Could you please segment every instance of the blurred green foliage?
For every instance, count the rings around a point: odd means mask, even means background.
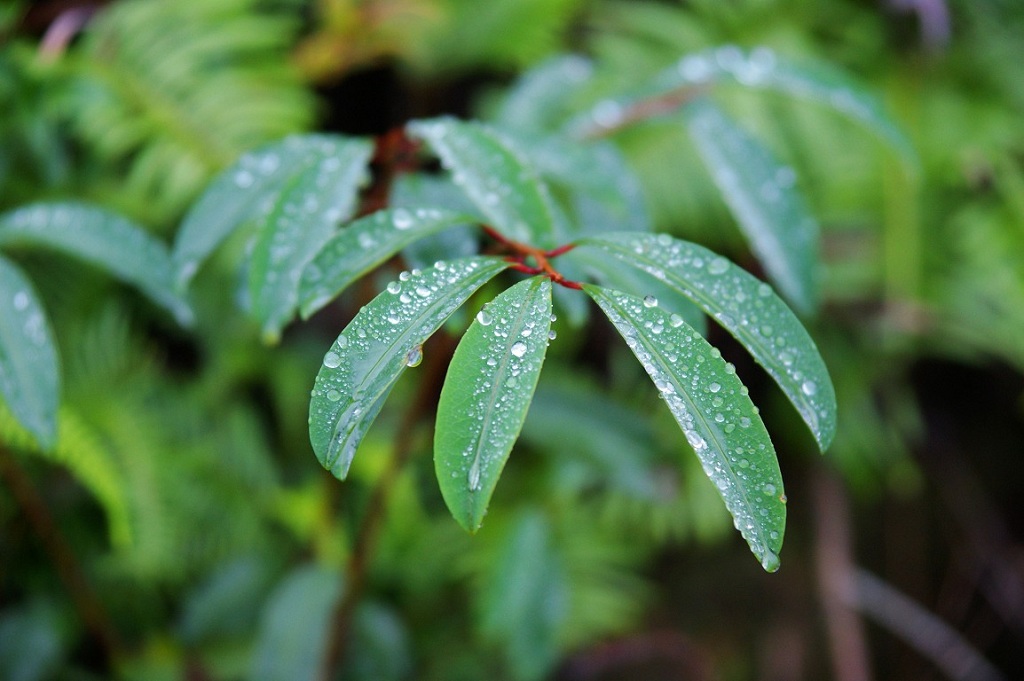
[[[1024,81],[1017,72],[1024,55],[1024,5],[1009,1],[953,2],[950,43],[926,46],[914,18],[856,0],[629,1],[302,0],[118,0],[89,15],[78,36],[53,45],[41,39],[53,23],[22,2],[0,7],[0,210],[47,198],[83,198],[126,213],[166,238],[207,180],[244,150],[315,125],[330,106],[359,108],[360,102],[320,101],[312,84],[336,81],[364,66],[396,63],[410,94],[462,75],[490,75],[499,83],[557,51],[581,49],[594,58],[595,80],[578,107],[653,74],[683,54],[723,43],[770,46],[782,54],[834,63],[883,96],[914,143],[919,167],[910,167],[859,127],[818,106],[738,91],[725,99],[726,108],[794,168],[823,230],[824,309],[811,328],[837,385],[839,432],[829,456],[863,498],[912,496],[924,482],[911,454],[926,427],[909,377],[916,361],[934,356],[1024,369]],[[341,491],[310,457],[305,423],[309,389],[324,345],[359,306],[358,296],[286,334],[279,348],[264,348],[255,325],[236,310],[231,254],[222,254],[196,282],[197,327],[187,332],[83,265],[28,254],[17,261],[37,282],[65,361],[59,447],[44,455],[5,410],[0,415],[1,446],[28,472],[126,643],[109,662],[87,649],[91,637],[5,485],[0,490],[0,677],[28,681],[52,678],[186,678],[314,678],[308,651],[347,561],[369,492],[385,471],[404,408],[415,398],[409,382],[400,382]],[[600,340],[569,340],[551,348],[579,365],[572,376],[546,372],[516,456],[478,538],[467,537],[448,517],[433,481],[426,424],[412,431],[415,459],[395,480],[345,669],[343,679],[533,679],[549,677],[565,655],[649,626],[661,599],[656,558],[683,544],[704,556],[729,534],[729,519],[691,456],[677,451],[675,426],[623,355]],[[658,229],[708,245],[749,266],[754,263],[687,137],[654,124],[615,137],[641,180],[644,201]],[[787,469],[810,465],[815,449],[782,397],[754,378]],[[721,643],[721,666],[738,678],[755,678],[753,652],[733,640]],[[276,658],[267,637],[290,646]]]

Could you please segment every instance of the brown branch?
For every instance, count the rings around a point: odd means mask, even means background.
[[[71,597],[74,607],[92,638],[97,641],[109,665],[124,656],[125,648],[104,607],[92,587],[73,549],[54,520],[45,501],[36,489],[31,479],[11,453],[0,445],[0,478],[11,491],[13,497],[53,565],[58,576]]]
[[[603,124],[597,123],[583,130],[579,137],[585,139],[596,139],[611,135],[634,124],[671,113],[677,110],[687,103],[707,93],[707,86],[693,85],[688,85],[670,91],[659,96],[643,99],[627,106],[612,122]]]
[[[855,590],[855,577],[848,501],[844,489],[833,472],[820,468],[815,480],[816,504],[816,563],[819,592],[832,655],[833,677],[837,681],[871,681],[871,674],[863,623],[858,615],[849,605],[850,596]]]
[[[367,573],[386,514],[389,498],[398,478],[414,451],[414,429],[436,403],[444,373],[455,347],[455,340],[443,331],[434,337],[439,341],[425,355],[424,374],[420,379],[419,390],[404,414],[399,426],[392,457],[373,489],[355,539],[350,559],[346,571],[343,595],[334,610],[319,678],[323,681],[329,681],[336,677],[350,637],[353,616],[365,590]]]

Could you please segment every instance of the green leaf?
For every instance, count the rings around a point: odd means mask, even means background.
[[[59,401],[60,379],[56,347],[43,309],[31,284],[21,271],[7,259],[0,257],[0,394],[15,417],[39,442],[43,448],[48,449],[54,446],[56,439],[56,417]]]
[[[544,679],[557,660],[559,635],[569,615],[571,597],[568,578],[561,556],[556,547],[548,519],[536,509],[526,508],[500,537],[500,548],[491,559],[484,574],[479,604],[480,631],[489,639],[502,645],[513,678],[525,681]]]
[[[577,131],[605,128],[620,124],[627,107],[646,99],[697,87],[731,82],[750,88],[773,90],[824,104],[863,124],[886,141],[909,162],[916,165],[916,155],[909,141],[888,115],[879,101],[846,75],[821,62],[793,62],[762,46],[748,51],[734,45],[725,46],[688,55],[656,76],[651,84],[627,97],[601,102],[587,117],[578,119],[571,126]]]
[[[276,566],[262,556],[244,556],[220,565],[200,584],[189,592],[182,601],[180,618],[175,629],[187,645],[197,647],[203,643],[223,639],[240,638],[251,634],[263,599],[272,586],[275,579]]]
[[[609,141],[591,141],[582,143],[561,135],[537,136],[524,133],[515,133],[510,136],[545,180],[568,193],[568,202],[575,219],[577,233],[591,234],[612,231],[651,231],[651,224],[645,204],[640,182],[617,147]]]
[[[823,451],[828,447],[834,437],[836,426],[836,403],[834,389],[826,367],[813,341],[799,320],[769,286],[717,254],[695,244],[678,240],[664,234],[652,235],[622,233],[584,239],[581,244],[600,248],[626,263],[645,271],[676,289],[692,300],[746,347],[755,360],[771,375],[806,423]]]
[[[248,677],[253,681],[313,681],[318,678],[330,628],[330,620],[335,604],[342,592],[342,577],[334,570],[312,565],[305,565],[295,569],[279,584],[270,596],[260,620],[260,629],[253,650]]]
[[[552,366],[542,375],[521,434],[521,440],[540,451],[551,452],[555,467],[573,468],[573,477],[582,485],[602,485],[610,489],[623,491],[633,497],[655,499],[658,494],[658,472],[653,464],[657,439],[650,421],[638,406],[629,406],[615,401],[604,391],[577,371],[561,373]]]
[[[65,611],[52,600],[41,594],[26,602],[6,606],[0,613],[0,677],[8,681],[41,681],[60,677],[64,660],[70,646],[72,635],[68,630]]]
[[[302,274],[299,296],[304,317],[308,317],[369,271],[384,262],[414,241],[458,225],[476,222],[475,218],[459,213],[436,209],[415,209],[396,208],[377,212],[353,222],[330,239],[308,264]]]
[[[192,320],[192,312],[188,306],[174,291],[171,278],[171,262],[165,246],[134,223],[102,209],[84,204],[69,202],[32,205],[0,215],[0,248],[23,247],[41,247],[54,250],[101,268],[116,278],[138,288],[151,299],[172,313],[181,324],[189,324]]]
[[[315,382],[310,403],[309,423],[311,443],[320,463],[339,479],[344,479],[361,439],[377,415],[395,383],[407,366],[415,366],[421,356],[421,346],[473,292],[509,265],[496,258],[476,257],[438,264],[426,270],[404,273],[361,310],[344,330],[326,354]]]
[[[184,290],[204,260],[237,229],[266,215],[279,200],[279,194],[295,177],[322,163],[329,170],[365,168],[372,151],[370,142],[327,135],[295,135],[244,155],[233,165],[218,175],[187,214],[179,231],[173,251],[175,282],[179,290]],[[350,207],[339,197],[331,197],[331,202],[343,209],[327,217],[337,224],[349,217],[354,206],[354,193],[356,185],[343,192],[353,203]],[[359,175],[356,184],[363,178]]]
[[[435,468],[442,494],[450,511],[462,527],[474,533],[479,528],[496,484],[521,429],[539,377],[549,339],[552,309],[551,282],[547,278],[534,277],[511,287],[482,308],[456,349],[439,400],[434,444]]]
[[[807,314],[817,308],[818,275],[817,270],[818,226],[799,192],[794,187],[796,177],[792,168],[782,165],[766,147],[752,137],[709,100],[700,98],[683,109],[690,134],[721,193],[771,279],[798,310]]]
[[[411,122],[408,127],[410,134],[427,142],[440,158],[442,163],[452,174],[454,180],[486,218],[490,225],[509,238],[544,248],[553,248],[556,219],[548,190],[520,152],[514,149],[508,140],[489,127],[445,117],[436,119]]]
[[[656,301],[586,284],[583,289],[593,298],[616,327],[647,372],[700,460],[706,474],[717,487],[738,529],[764,568],[770,572],[778,569],[786,516],[782,480],[774,448],[765,427],[733,367],[721,358],[721,353],[678,317],[659,309]]]
[[[587,59],[577,55],[564,55],[549,59],[524,74],[509,89],[496,113],[495,122],[504,128],[534,132],[547,131],[556,131],[572,111],[570,98],[592,79],[594,65]]]
[[[319,150],[322,155],[287,181],[276,196],[269,211],[260,217],[248,271],[251,310],[262,323],[264,338],[275,342],[282,328],[292,317],[299,302],[300,278],[304,269],[320,248],[335,232],[337,224],[351,215],[356,208],[357,192],[365,177],[370,146],[364,141],[345,140],[332,143],[324,143]]]
[[[370,601],[363,601],[354,612],[352,627],[352,639],[339,676],[339,681],[406,681],[414,677],[412,648],[408,628],[395,611],[387,606]]]

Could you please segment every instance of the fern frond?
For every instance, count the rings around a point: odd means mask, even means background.
[[[83,44],[73,53],[71,65],[76,77],[66,108],[78,133],[108,167],[128,166],[127,189],[152,213],[163,216],[178,211],[211,176],[245,150],[310,126],[313,101],[286,60],[297,26],[288,15],[263,13],[255,0],[220,0],[198,3],[181,0],[137,0],[111,4],[89,28]]]
[[[134,536],[131,519],[132,512],[128,492],[117,462],[85,419],[73,408],[65,407],[60,410],[58,421],[58,436],[56,448],[49,450],[41,449],[30,434],[18,423],[5,405],[0,401],[0,438],[8,447],[43,459],[49,462],[63,467],[90,492],[106,514],[108,531],[111,543],[116,549],[123,549],[131,545]]]

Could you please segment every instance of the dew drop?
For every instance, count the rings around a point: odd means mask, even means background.
[[[392,294],[396,294],[400,293],[401,289],[401,285],[398,281],[393,281],[387,284],[387,291]]]
[[[670,324],[673,328],[677,328],[683,325],[684,321],[680,315],[673,313],[670,317]]]
[[[328,352],[325,356],[323,362],[324,366],[331,368],[336,368],[340,366],[341,362],[341,356],[334,352]]]
[[[722,257],[716,257],[709,262],[707,268],[709,272],[714,275],[724,274],[728,269],[729,265],[727,260]]]
[[[411,368],[419,366],[423,359],[422,345],[417,345],[408,352],[406,356],[406,365]]]
[[[526,344],[520,341],[518,341],[512,345],[510,349],[511,354],[518,358],[522,357],[526,354],[527,348]]]
[[[431,293],[429,289],[423,286],[418,286],[415,291],[417,295],[424,298],[428,297]]]
[[[763,569],[768,572],[775,572],[780,568],[781,564],[779,556],[769,549],[765,549],[762,556],[761,561]]]
[[[549,341],[550,340],[555,340],[557,337],[557,332],[554,330],[550,330],[548,334]]]
[[[768,483],[763,486],[762,490],[765,495],[772,496],[776,493],[776,486],[770,483]]]
[[[21,311],[26,309],[29,304],[29,298],[27,293],[23,291],[18,291],[13,298],[13,304],[16,310]]]
[[[708,390],[713,393],[717,393],[721,390],[721,386],[718,382],[713,382],[708,385]]]
[[[650,308],[656,307],[658,304],[657,298],[651,295],[646,295],[643,299],[643,303],[645,307]]]
[[[802,383],[801,389],[804,394],[808,396],[813,396],[816,392],[817,388],[816,384],[812,381],[806,381]]]
[[[342,397],[341,393],[337,390],[331,389],[326,394],[327,399],[332,402],[338,402]]]
[[[485,310],[481,309],[476,316],[477,322],[484,326],[490,326],[493,322],[493,318]]]
[[[414,222],[412,215],[407,211],[403,209],[397,209],[393,215],[393,223],[396,229],[401,230],[405,230],[410,228]]]

